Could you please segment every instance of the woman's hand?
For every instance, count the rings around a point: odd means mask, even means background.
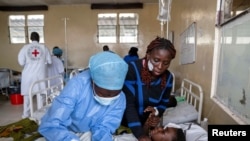
[[[150,113],[149,117],[156,114],[156,112],[157,112],[155,108],[151,106],[149,106],[143,111],[146,112],[150,112]]]
[[[146,122],[145,123],[146,126],[150,128],[152,127],[156,127],[159,123],[160,121],[160,117],[159,117],[155,114],[159,111],[156,110],[156,108],[149,106],[143,111],[146,112],[150,112],[150,114]]]
[[[148,126],[152,128],[153,126],[153,128],[157,126],[158,126],[158,125],[160,121],[160,117],[156,116],[152,115],[154,116],[149,116],[146,122]]]

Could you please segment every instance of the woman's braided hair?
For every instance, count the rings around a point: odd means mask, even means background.
[[[149,53],[156,49],[164,49],[169,51],[172,57],[172,59],[174,59],[176,54],[176,51],[172,43],[168,40],[164,38],[158,37],[156,37],[147,47],[146,56],[145,54],[144,60],[145,58],[145,63],[144,67],[143,67],[141,72],[142,76],[142,82],[144,82],[149,88],[152,77],[152,76],[148,68],[148,60],[146,59],[147,53]],[[167,77],[165,73],[161,76],[161,88],[164,88],[166,84],[166,77]]]

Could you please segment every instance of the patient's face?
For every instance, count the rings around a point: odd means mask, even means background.
[[[151,130],[150,135],[151,135],[151,139],[154,141],[171,141],[176,137],[176,133],[177,129],[172,127],[168,127],[164,129],[162,128],[164,127],[156,127],[155,129]]]

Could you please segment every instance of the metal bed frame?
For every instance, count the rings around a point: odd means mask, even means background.
[[[59,95],[61,91],[64,87],[64,80],[62,76],[61,75],[57,75],[57,76],[50,77],[40,80],[37,81],[32,84],[29,91],[30,109],[31,114],[30,118],[35,121],[39,124],[42,117],[50,106],[53,101],[54,98]],[[43,88],[39,87],[41,88],[38,90],[33,89],[38,85],[40,85],[41,84],[45,84],[45,87]],[[58,83],[51,85],[50,82],[54,80],[59,80]]]
[[[190,103],[188,104],[193,105],[198,112],[197,123],[201,124],[201,119],[203,103],[203,91],[202,87],[198,84],[195,84],[197,83],[190,81],[192,80],[184,79],[183,80],[181,84],[181,96],[184,96],[186,99],[187,103]]]
[[[199,124],[201,124],[201,119],[203,103],[203,92],[202,87],[198,84],[192,81],[187,79],[183,79],[181,83],[181,89],[180,87],[181,92],[179,98],[181,98],[176,107],[170,107],[168,108],[164,111],[161,124],[164,125],[170,122],[178,123],[191,122],[195,122]]]
[[[9,69],[5,68],[0,68],[0,90],[1,94],[8,96],[8,89],[11,83],[10,80],[11,80],[10,76],[11,74]]]

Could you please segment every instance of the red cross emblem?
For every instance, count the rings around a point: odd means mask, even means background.
[[[36,49],[32,52],[32,53],[36,58],[39,53]]]

